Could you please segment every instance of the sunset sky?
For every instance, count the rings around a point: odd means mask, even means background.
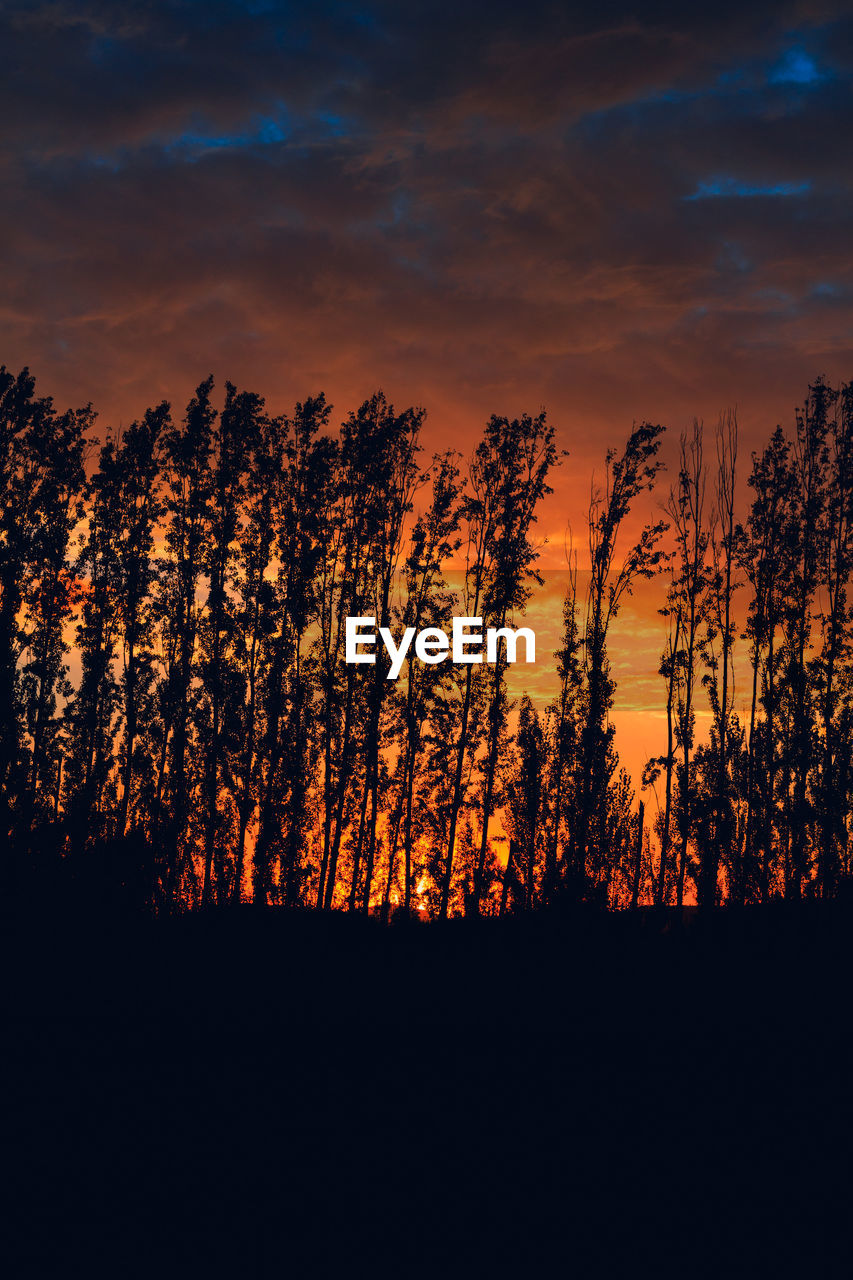
[[[853,94],[853,5],[845,3],[660,4],[284,4],[263,0],[160,3],[0,1],[0,260],[0,361],[15,370],[26,363],[60,404],[94,401],[104,425],[127,421],[164,396],[179,406],[208,372],[265,394],[272,410],[324,389],[341,417],[380,385],[395,402],[426,407],[425,447],[471,446],[487,416],[547,409],[568,458],[539,521],[546,565],[561,566],[565,525],[582,528],[592,468],[642,418],[668,425],[667,460],[694,415],[713,423],[721,409],[737,404],[741,426],[741,493],[745,495],[749,456],[778,421],[788,424],[810,381],[822,373],[835,381],[853,376]],[[655,654],[655,600],[621,621],[622,661],[638,675],[636,653]]]

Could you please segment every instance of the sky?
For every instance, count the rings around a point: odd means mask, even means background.
[[[736,405],[741,429],[741,501],[751,452],[779,422],[789,426],[811,380],[853,377],[853,3],[579,3],[275,3],[270,0],[175,0],[171,3],[0,0],[0,364],[31,367],[40,389],[64,405],[93,401],[105,426],[129,421],[164,396],[179,407],[208,372],[261,393],[275,412],[323,389],[341,418],[380,385],[395,403],[424,406],[426,450],[472,446],[488,415],[547,411],[568,454],[539,520],[544,565],[560,568],[567,524],[582,530],[593,470],[641,419],[668,426],[664,455],[673,469],[679,432]],[[635,618],[637,635],[657,617],[651,604]]]

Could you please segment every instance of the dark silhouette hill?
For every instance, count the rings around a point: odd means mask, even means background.
[[[243,909],[171,919],[22,916],[6,922],[7,1135],[14,1189],[8,1206],[25,1274],[43,1275],[70,1258],[85,1258],[90,1268],[121,1258],[123,1274],[201,1274],[223,1263],[234,1274],[690,1275],[775,1274],[842,1275],[841,1248],[848,1232],[851,903],[837,902],[710,913],[599,914],[590,910],[513,919],[390,926],[349,914]]]

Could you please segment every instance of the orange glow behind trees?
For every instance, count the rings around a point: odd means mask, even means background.
[[[3,698],[0,786],[12,884],[36,862],[83,873],[96,863],[120,895],[161,912],[240,901],[419,915],[504,914],[567,899],[609,904],[740,901],[832,893],[848,874],[849,762],[853,722],[847,589],[853,554],[852,391],[814,384],[789,439],[777,431],[745,480],[737,474],[737,420],[722,419],[711,451],[699,423],[683,442],[666,500],[659,477],[661,428],[640,423],[605,459],[588,508],[588,565],[567,546],[565,569],[537,571],[545,545],[535,523],[559,461],[547,417],[491,418],[473,454],[423,455],[420,409],[397,410],[378,392],[333,432],[322,395],[274,417],[259,397],[227,384],[223,408],[215,407],[212,379],[202,383],[179,424],[164,403],[104,442],[83,473],[91,410],[59,415],[29,379],[1,373],[3,522],[0,550]],[[410,648],[394,681],[382,646],[372,666],[344,663],[345,618],[368,615],[394,631],[447,626],[454,615],[483,617],[483,628],[526,625],[536,632],[536,664],[421,662]]]

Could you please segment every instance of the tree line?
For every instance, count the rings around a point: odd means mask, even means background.
[[[561,459],[546,414],[490,418],[472,454],[423,455],[421,409],[396,410],[379,391],[332,430],[330,407],[321,393],[276,416],[256,394],[227,385],[217,408],[212,377],[201,383],[179,419],[165,401],[98,442],[92,406],[60,413],[25,369],[16,376],[3,367],[0,374],[0,834],[5,844],[4,894],[38,896],[56,882],[161,913],[244,901],[435,918],[526,911],[559,901],[591,901],[610,906],[765,902],[773,897],[832,896],[850,874],[851,672],[849,582],[853,552],[853,387],[814,383],[789,437],[779,427],[751,465],[747,518],[737,521],[737,418],[724,414],[708,450],[700,424],[681,439],[679,471],[655,518],[636,532],[637,501],[660,489],[662,426],[635,424],[622,451],[609,451],[588,509],[589,584],[579,592],[576,557],[570,567],[554,701],[541,713],[527,697],[510,703],[505,652],[492,664],[422,663],[411,647],[394,682],[381,646],[374,666],[344,663],[345,618],[365,615],[394,630],[440,626],[459,613],[500,629],[520,618],[538,583],[535,517]],[[665,584],[660,671],[666,750],[645,767],[640,805],[616,751],[611,716],[616,690],[608,654],[610,625],[638,579],[661,575]],[[749,716],[742,724],[734,705],[735,646],[743,646],[752,680]],[[696,714],[711,711],[709,739],[697,739]],[[465,564],[459,589],[448,585],[452,563]]]

